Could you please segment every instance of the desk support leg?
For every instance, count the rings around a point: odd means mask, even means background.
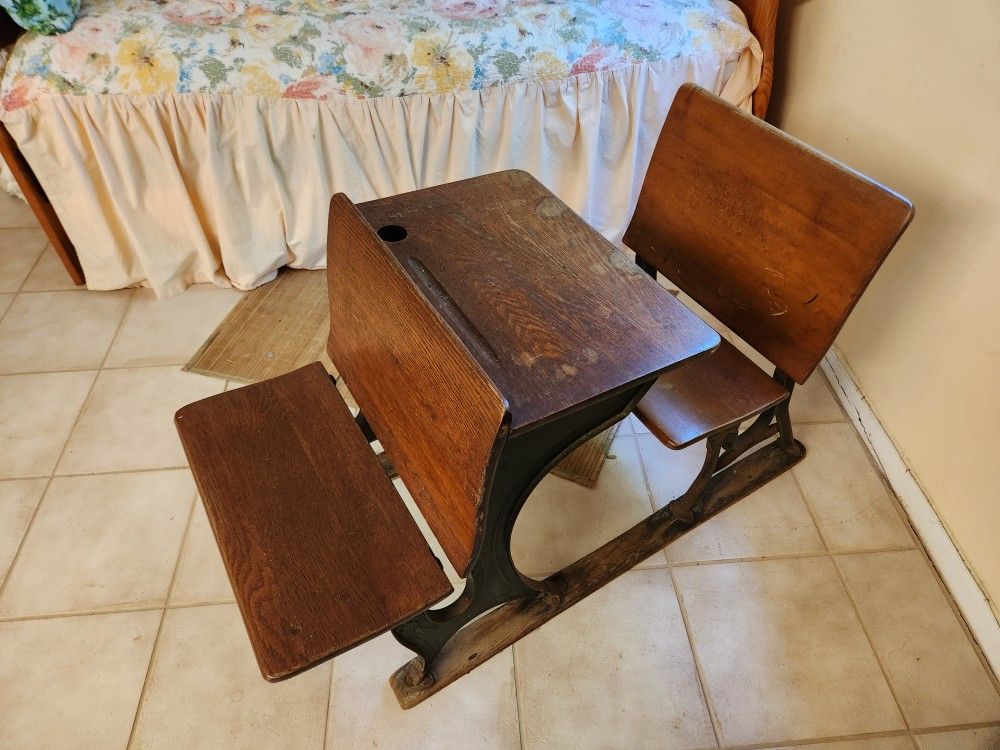
[[[788,451],[775,441],[712,476],[701,497],[701,510],[690,524],[673,514],[667,505],[616,538],[547,579],[563,587],[557,602],[542,597],[508,602],[488,612],[456,633],[444,646],[426,670],[422,659],[418,657],[405,665],[392,676],[390,683],[401,706],[406,709],[414,706],[472,670],[699,525],[734,504],[801,460],[805,449],[796,441],[796,451]]]
[[[528,497],[544,476],[566,455],[587,440],[627,416],[648,388],[648,384],[610,397],[563,418],[510,438],[503,449],[487,503],[487,515],[480,545],[467,577],[465,589],[457,600],[440,609],[423,612],[393,629],[393,634],[400,643],[417,653],[418,657],[399,670],[393,678],[394,688],[398,681],[410,687],[430,688],[435,682],[435,660],[447,643],[466,625],[484,613],[507,602],[533,600],[545,607],[557,608],[560,602],[563,585],[558,579],[536,580],[520,575],[511,557],[510,543],[515,521]]]
[[[792,435],[786,402],[762,414],[742,433],[730,428],[712,437],[702,471],[681,505],[668,504],[620,536],[543,581],[526,581],[535,595],[508,599],[496,606],[480,600],[474,610],[482,616],[464,617],[445,630],[448,636],[427,644],[418,644],[415,636],[428,631],[414,621],[441,616],[429,611],[393,631],[399,640],[421,654],[398,670],[389,681],[403,709],[414,706],[478,666],[689,531],[755,491],[802,460],[806,450]],[[510,532],[518,511],[543,471],[510,506],[512,510],[505,519],[496,549],[502,549],[508,563]],[[617,416],[584,436],[583,440],[617,420]],[[503,478],[498,471],[497,488],[503,486]]]

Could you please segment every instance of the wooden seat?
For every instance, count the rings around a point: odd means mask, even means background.
[[[283,376],[186,405],[176,414],[176,423],[243,617],[261,672],[271,682],[286,678],[386,631],[452,593],[452,586],[321,363],[315,363]]]
[[[655,148],[634,215],[622,241],[636,252],[637,263],[653,276],[660,273],[777,367],[770,379],[731,344],[723,344],[716,353],[664,375],[638,405],[637,416],[670,448],[679,449],[707,437],[706,464],[688,492],[674,501],[679,519],[693,520],[708,480],[760,444],[775,437],[782,451],[762,470],[761,483],[779,474],[804,455],[804,447],[793,439],[788,404],[793,385],[803,383],[818,365],[868,284],[912,218],[914,209],[906,199],[690,83],[678,90]],[[757,419],[741,432],[741,424],[755,415]]]
[[[695,360],[660,377],[636,407],[636,414],[649,430],[671,449],[682,449],[717,431],[742,422],[789,399],[790,392],[762,370],[728,341],[723,340],[719,347],[709,355]]]
[[[188,405],[178,412],[175,420],[263,675],[271,681],[287,678],[425,612],[454,590],[369,444],[378,438],[458,573],[464,574],[474,558],[498,455],[509,433],[510,416],[505,399],[438,312],[412,284],[401,265],[345,196],[337,195],[331,203],[331,238],[336,249],[330,274],[331,332],[328,350],[365,413],[354,418],[321,363]]]

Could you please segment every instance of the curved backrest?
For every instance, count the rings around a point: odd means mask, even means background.
[[[623,238],[626,244],[774,364],[802,384],[827,351],[856,302],[913,216],[913,207],[906,199],[697,87],[686,83],[678,92],[657,143],[632,220]]]
[[[506,401],[441,316],[410,281],[404,269],[347,197],[339,193],[331,200],[328,241],[328,282],[331,314],[328,352],[458,574],[464,575],[472,559],[485,511],[485,502],[500,450],[509,432],[510,416]]]

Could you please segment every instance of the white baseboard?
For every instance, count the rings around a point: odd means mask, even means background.
[[[902,504],[915,530],[995,673],[1000,675],[1000,625],[985,595],[969,569],[924,492],[915,480],[899,452],[858,387],[851,373],[835,350],[831,349],[820,366],[828,377],[835,393]]]

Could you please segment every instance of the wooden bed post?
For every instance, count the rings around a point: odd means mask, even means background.
[[[780,0],[732,0],[736,5],[740,7],[746,17],[749,29],[757,39],[762,49],[763,57],[759,83],[752,96],[752,113],[762,120],[766,115],[773,83],[774,69],[774,53],[777,18]]]
[[[25,198],[47,236],[73,282],[77,285],[85,285],[85,277],[73,244],[69,239],[44,191],[5,126],[0,123],[0,152],[7,163]]]
[[[26,200],[49,239],[72,280],[76,285],[83,285],[85,280],[78,256],[75,250],[45,193],[27,162],[24,158],[6,127],[0,122],[0,153],[8,165]],[[23,32],[12,20],[6,12],[0,10],[0,47],[6,48],[12,45]]]

